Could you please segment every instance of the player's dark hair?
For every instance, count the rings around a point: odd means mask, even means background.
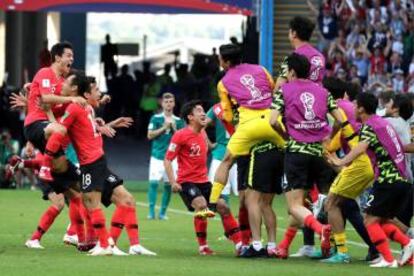
[[[394,97],[394,92],[390,91],[383,91],[385,92],[381,92],[378,96],[378,99],[381,99],[384,104],[390,102]]]
[[[185,104],[184,105],[181,110],[181,118],[184,119],[187,124],[189,123],[189,121],[188,116],[193,113],[194,108],[198,105],[203,105],[202,101],[198,100],[193,100],[191,101],[190,101]]]
[[[79,70],[76,70],[72,75],[74,76],[72,80],[71,85],[76,85],[78,89],[77,90],[79,96],[84,96],[82,95],[86,92],[90,92],[90,83],[88,78],[83,71]]]
[[[369,93],[361,93],[357,95],[356,99],[357,103],[357,107],[363,107],[366,113],[369,115],[375,114],[378,106],[378,99],[373,94]]]
[[[96,78],[93,76],[87,76],[87,78],[90,84],[97,84]]]
[[[295,32],[298,38],[303,41],[309,41],[315,28],[315,23],[314,23],[309,19],[305,17],[297,16],[290,21],[289,26],[290,29]]]
[[[344,97],[346,90],[346,83],[343,81],[335,77],[327,77],[323,79],[323,85],[330,93],[335,100],[340,99],[341,99]]]
[[[240,47],[234,44],[226,44],[220,46],[219,51],[221,57],[225,62],[230,61],[231,66],[234,66],[240,64],[242,60],[242,52]]]
[[[52,63],[55,62],[56,59],[55,56],[60,56],[60,58],[63,54],[65,49],[69,49],[73,50],[73,47],[71,43],[66,41],[64,42],[60,42],[53,45],[51,49],[51,53]]]
[[[413,113],[413,108],[410,97],[409,97],[406,95],[401,94],[397,94],[393,99],[393,108],[398,108],[400,117],[401,117],[405,120],[406,120],[410,119]]]
[[[348,96],[350,101],[354,101],[359,93],[363,92],[362,91],[361,86],[357,83],[347,82],[345,83],[346,89],[346,93]]]
[[[288,56],[286,62],[287,60],[288,69],[289,71],[293,69],[295,71],[297,78],[306,79],[308,78],[310,69],[310,64],[306,57],[302,55],[300,55],[296,53],[292,53],[292,54]]]

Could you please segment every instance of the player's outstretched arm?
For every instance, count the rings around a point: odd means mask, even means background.
[[[120,117],[113,121],[112,121],[109,123],[107,125],[112,128],[129,128],[132,124],[134,122],[132,118],[130,117]]]
[[[172,161],[167,159],[164,160],[164,165],[167,176],[169,180],[170,185],[172,186],[172,190],[173,192],[177,192],[181,191],[181,187],[176,181],[173,170]]]
[[[328,162],[335,166],[339,167],[348,165],[350,163],[360,155],[366,152],[369,146],[369,144],[365,142],[359,142],[357,146],[352,149],[346,156],[341,159],[333,157],[333,155],[328,156]]]
[[[414,143],[412,143],[404,145],[404,152],[409,153],[414,153]]]
[[[147,138],[150,140],[152,140],[163,134],[171,125],[171,123],[166,122],[161,128],[154,130],[149,130],[148,133]]]
[[[74,103],[82,105],[80,106],[85,106],[88,104],[85,98],[81,97],[70,97],[60,96],[52,94],[42,94],[41,99],[42,103],[47,104],[59,104]]]
[[[10,108],[13,110],[23,110],[27,108],[27,98],[21,91],[19,94],[13,93],[12,94],[9,99],[10,101]]]

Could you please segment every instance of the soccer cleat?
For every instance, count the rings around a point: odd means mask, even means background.
[[[335,254],[336,254],[335,248],[331,248],[329,252],[329,255],[325,257],[322,253],[322,251],[320,249],[316,250],[316,248],[309,258],[314,259],[324,259],[329,257]]]
[[[110,246],[105,247],[107,248],[103,248],[99,246],[97,247],[95,247],[92,252],[87,255],[90,256],[108,256],[113,255],[112,247]]]
[[[129,248],[129,254],[132,255],[141,255],[154,256],[158,255],[156,253],[149,250],[143,247],[142,245],[138,244],[136,245],[134,245]]]
[[[112,249],[112,252],[114,256],[126,256],[130,254],[124,252],[121,250],[115,245],[111,245]]]
[[[379,262],[381,259],[381,255],[377,252],[374,253],[371,251],[370,250],[365,258],[365,261],[371,263],[369,264],[373,264]]]
[[[25,244],[25,245],[27,248],[36,249],[43,249],[45,248],[41,245],[39,240],[35,239],[36,240],[27,240]]]
[[[413,257],[414,251],[414,239],[411,239],[409,243],[405,246],[404,246],[402,250],[400,262],[399,264],[402,266],[409,261],[410,258]]]
[[[63,241],[66,245],[70,245],[77,246],[78,244],[78,239],[77,235],[69,235],[65,233],[64,238],[63,236]]]
[[[159,220],[169,220],[169,218],[164,214],[159,214]]]
[[[396,260],[391,261],[393,262],[388,262],[383,259],[381,261],[375,264],[370,265],[370,267],[375,268],[398,268],[398,264]]]
[[[350,261],[350,256],[348,254],[342,253],[337,252],[337,253],[326,259],[321,260],[321,262],[326,263],[332,263],[330,264],[339,263],[349,263]]]
[[[147,218],[149,220],[155,220],[155,215],[148,215]]]
[[[215,213],[207,208],[204,209],[195,213],[194,216],[200,218],[211,218],[215,216]]]
[[[287,259],[289,254],[288,251],[288,249],[286,248],[281,247],[277,247],[276,250],[275,254],[276,258],[283,259]]]
[[[77,247],[76,245],[78,251],[83,252],[87,252],[92,253],[90,252],[96,245],[97,244],[87,243],[78,243]]]
[[[259,250],[258,251],[254,249],[255,248],[251,245],[250,247],[241,254],[240,253],[239,257],[244,258],[263,258],[268,257],[267,250],[264,248],[262,248]]]
[[[245,245],[244,245],[240,246],[240,247],[236,249],[236,255],[237,257],[241,255],[247,250],[248,250],[249,246]]]
[[[317,201],[313,204],[312,203],[312,207],[313,213],[315,218],[319,218],[318,217],[322,212],[324,212],[324,204],[326,200],[327,196],[319,193]]]
[[[89,253],[93,253],[96,249],[100,248],[100,245],[99,240],[92,249],[91,247],[91,249],[87,252]]]
[[[208,247],[208,245],[204,245],[206,246],[200,246],[199,250],[199,254],[203,256],[211,255],[215,255],[215,252]]]
[[[51,173],[51,169],[50,167],[42,166],[40,169],[38,176],[39,178],[40,179],[46,182],[52,182],[54,181],[53,177]]]
[[[289,257],[311,257],[315,250],[314,246],[310,245],[303,245],[297,252],[297,253],[289,255]]]
[[[325,257],[325,258],[330,256],[330,251],[331,247],[330,243],[331,227],[330,225],[324,225],[322,226],[321,243],[321,249],[323,257]]]
[[[276,254],[277,248],[268,248],[266,249],[267,251],[267,256],[270,258],[276,258]]]
[[[406,234],[410,239],[414,239],[414,228],[409,228],[406,233]]]

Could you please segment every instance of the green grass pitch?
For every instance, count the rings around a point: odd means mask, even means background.
[[[309,275],[413,275],[412,267],[393,269],[371,269],[365,262],[359,261],[366,255],[367,251],[362,242],[350,226],[347,227],[347,234],[350,241],[349,250],[353,260],[350,264],[328,265],[304,258],[291,258],[287,260],[265,259],[247,260],[234,257],[233,245],[228,241],[221,239],[223,232],[221,220],[209,220],[208,236],[209,246],[216,251],[216,256],[199,256],[194,233],[191,214],[187,213],[178,195],[174,195],[171,202],[168,221],[147,221],[146,193],[141,190],[133,193],[137,200],[141,243],[146,247],[158,253],[158,257],[137,256],[113,257],[90,257],[77,252],[74,247],[66,246],[62,243],[62,238],[69,221],[66,208],[42,239],[42,245],[47,249],[43,250],[28,249],[24,247],[25,240],[29,238],[36,226],[41,213],[48,207],[48,202],[41,200],[39,191],[18,190],[20,191],[0,190],[0,275],[43,275],[71,276],[78,275],[189,275],[193,276],[208,275],[298,275],[302,276]],[[284,197],[280,196],[275,199],[274,205],[278,216],[278,241],[281,239],[286,222],[286,213]],[[302,243],[302,236],[298,235],[290,251],[295,252]],[[128,243],[124,232],[119,243],[120,249],[127,250]],[[234,196],[231,200],[232,210],[237,211],[237,200]],[[107,211],[107,225],[113,210],[112,206]],[[129,182],[128,187],[137,187],[138,183]],[[393,249],[398,250],[394,243]]]

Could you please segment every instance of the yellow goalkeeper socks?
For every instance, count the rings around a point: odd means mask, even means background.
[[[333,235],[335,240],[336,247],[338,252],[341,253],[346,254],[348,251],[348,249],[346,245],[346,236],[345,232],[343,232],[341,233],[335,234]]]
[[[218,182],[214,182],[213,185],[210,197],[210,203],[214,204],[218,201],[223,190],[225,186],[225,185],[222,184]]]

